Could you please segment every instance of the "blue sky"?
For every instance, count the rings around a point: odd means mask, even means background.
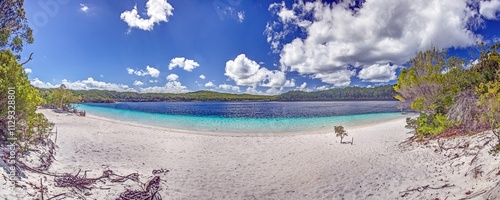
[[[202,90],[212,90],[224,92],[262,94],[277,94],[292,90],[314,91],[338,87],[352,86],[369,87],[395,83],[398,74],[406,62],[418,52],[434,46],[449,49],[450,54],[467,57],[469,49],[479,40],[489,44],[500,41],[499,29],[500,1],[436,0],[417,2],[409,0],[324,1],[195,0],[155,0],[111,1],[83,0],[79,1],[59,0],[39,1],[24,1],[28,19],[35,34],[35,43],[24,48],[23,54],[24,60],[32,52],[35,58],[24,66],[32,84],[38,87],[56,87],[62,83],[72,89],[102,89],[122,91],[153,92],[186,92]]]

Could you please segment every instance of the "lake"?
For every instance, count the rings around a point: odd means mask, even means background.
[[[329,128],[335,125],[353,126],[398,118],[402,116],[397,107],[398,101],[338,101],[334,102],[129,102],[107,103],[94,103],[78,104],[76,108],[87,111],[89,114],[114,119],[181,130],[214,133],[279,133],[306,132]]]

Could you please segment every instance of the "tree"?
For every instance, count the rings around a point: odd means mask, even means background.
[[[492,153],[497,154],[500,150],[500,82],[500,56],[497,52],[498,47],[500,43],[492,46],[490,51],[484,54],[483,53],[483,58],[478,65],[479,70],[484,71],[483,76],[485,82],[480,83],[476,88],[476,92],[479,96],[478,101],[478,105],[483,109],[482,116],[482,120],[489,125],[490,129],[497,138],[498,142],[496,146],[492,151]]]
[[[15,138],[15,141],[20,148],[21,146],[21,151],[29,149],[29,145],[35,145],[41,141],[33,138],[48,138],[45,136],[40,136],[41,132],[47,132],[46,130],[50,129],[51,125],[44,116],[41,116],[35,112],[37,107],[42,101],[38,90],[31,85],[26,74],[21,66],[17,61],[13,53],[8,50],[0,51],[0,127],[0,142],[4,144],[8,141],[8,138]],[[9,129],[8,125],[10,121],[15,121],[15,129]]]
[[[26,13],[23,7],[24,3],[24,0],[2,0],[0,3],[0,49],[9,49],[15,53],[19,53],[23,47],[25,43],[30,44],[34,42],[33,33],[32,29],[29,27],[27,18],[26,17]],[[15,55],[16,59],[20,59],[20,55]]]
[[[46,101],[50,104],[55,107],[57,107],[62,110],[67,110],[70,108],[70,104],[72,103],[76,103],[81,101],[81,99],[79,96],[75,96],[72,92],[72,91],[65,88],[67,87],[63,84],[61,84],[60,87],[52,91],[52,93],[47,97]]]
[[[419,136],[426,136],[439,134],[454,124],[454,122],[449,120],[447,114],[450,108],[455,102],[457,94],[462,91],[462,87],[465,87],[467,78],[462,74],[464,70],[462,67],[464,62],[463,60],[455,57],[446,58],[446,52],[435,49],[419,52],[416,57],[411,60],[412,67],[403,69],[394,88],[397,93],[396,98],[406,104],[410,104],[412,109],[421,112],[416,121],[409,120],[413,123],[408,125],[408,127],[415,127],[416,134]]]
[[[347,136],[348,136],[348,134],[345,130],[343,126],[334,126],[335,134],[336,132],[336,137],[340,137],[341,138],[340,142],[343,143],[343,138]]]
[[[484,108],[485,112],[483,112],[483,120],[489,124],[490,128],[493,133],[497,138],[498,143],[495,148],[492,152],[497,154],[500,150],[500,92],[500,82],[496,81],[496,82],[481,83],[479,87],[478,85],[477,92],[481,93],[478,104]]]

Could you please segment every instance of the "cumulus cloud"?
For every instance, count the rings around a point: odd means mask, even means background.
[[[254,61],[247,58],[245,54],[239,54],[234,60],[230,60],[226,62],[225,75],[236,82],[236,85],[245,86],[253,86],[276,87],[295,87],[295,79],[287,80],[284,72],[276,70],[270,70],[266,68],[262,67]]]
[[[30,81],[32,86],[39,88],[54,88],[59,86],[57,85],[52,85],[52,84],[48,82],[44,82],[40,80],[37,78],[34,79]]]
[[[120,18],[125,22],[126,22],[130,29],[135,28],[148,31],[153,30],[154,25],[163,22],[168,22],[168,18],[173,15],[172,11],[175,9],[165,0],[149,0],[146,4],[147,16],[150,18],[144,19],[138,14],[137,5],[135,5],[133,9],[125,11],[121,13]]]
[[[309,75],[336,86],[346,86],[350,84],[350,78],[355,75],[349,67],[368,67],[378,64],[383,67],[388,63],[404,64],[419,51],[427,49],[433,46],[438,48],[461,47],[467,47],[482,39],[481,35],[474,34],[473,29],[482,21],[476,6],[471,6],[469,0],[431,0],[427,1],[399,0],[373,0],[364,2],[361,6],[352,6],[356,1],[346,1],[335,4],[325,3],[320,1],[306,2],[300,0],[288,7],[283,3],[274,3],[269,6],[269,10],[277,17],[276,21],[269,22],[264,33],[273,51],[279,53],[282,71],[295,71],[302,75]],[[481,3],[482,15],[487,18],[495,17],[498,0]],[[301,36],[290,40],[286,36],[299,31]]]
[[[87,5],[80,3],[80,11],[85,12],[85,13],[88,12],[89,8]]]
[[[111,83],[99,81],[94,80],[93,78],[89,77],[88,79],[84,80],[80,80],[72,82],[65,79],[61,80],[61,84],[52,85],[51,83],[41,81],[37,78],[33,79],[31,82],[32,85],[36,87],[43,88],[53,88],[58,87],[62,84],[64,84],[68,89],[77,90],[88,90],[92,89],[103,90],[124,91],[137,91],[132,88],[131,88],[127,85],[121,84]]]
[[[28,68],[24,68],[24,72],[27,74],[32,73],[32,69]]]
[[[208,82],[203,86],[208,87],[215,87],[215,84],[212,82],[210,81]]]
[[[253,87],[248,87],[245,92],[245,93],[257,95],[262,95],[263,93],[257,89],[257,86],[251,86]]]
[[[400,68],[399,67],[399,66],[387,64],[385,65],[374,64],[363,68],[359,73],[358,76],[363,82],[378,82],[385,83],[396,79],[397,78],[396,73],[396,69]]]
[[[319,91],[321,91],[330,89],[332,88],[326,85],[322,85],[324,86],[316,87],[315,86],[314,90]]]
[[[203,75],[203,74],[198,77],[201,79],[205,79],[206,78],[205,75]]]
[[[235,86],[227,84],[222,84],[218,86],[219,89],[226,90],[231,90],[235,92],[240,92],[240,88],[237,86]]]
[[[487,19],[494,20],[498,19],[497,14],[500,10],[500,0],[493,0],[491,1],[482,1],[480,2],[480,6],[479,13]]]
[[[201,66],[196,62],[194,60],[190,60],[183,57],[176,57],[171,60],[169,64],[169,70],[171,70],[176,67],[179,67],[187,71],[191,71],[190,72],[197,67]]]
[[[171,74],[166,77],[168,81],[175,81],[180,77],[176,74]]]
[[[180,82],[176,81],[169,81],[164,87],[158,86],[143,88],[142,88],[139,90],[143,93],[184,93],[189,92],[189,91],[186,86],[183,86]]]
[[[159,77],[160,71],[154,67],[146,66],[146,71],[140,70],[135,70],[130,68],[126,68],[128,74],[134,74],[138,76],[144,76],[148,75],[155,78]]]
[[[283,87],[278,88],[276,87],[272,87],[268,89],[268,91],[267,89],[265,93],[269,95],[274,95],[281,94],[283,91]]]
[[[137,86],[141,86],[145,84],[144,83],[140,81],[136,81],[138,80],[134,81],[133,85]]]
[[[309,92],[313,90],[307,88],[307,83],[305,82],[304,81],[301,85],[296,87],[295,90]]]
[[[99,81],[94,80],[93,78],[89,77],[88,79],[84,80],[76,81],[72,82],[67,80],[66,79],[62,80],[62,84],[64,84],[68,89],[79,90],[88,90],[93,89],[104,90],[125,91],[136,91],[132,88],[131,88],[127,85],[122,84],[110,83]]]

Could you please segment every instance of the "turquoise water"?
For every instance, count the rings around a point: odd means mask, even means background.
[[[153,113],[131,110],[119,109],[97,106],[83,104],[79,104],[75,106],[80,110],[84,110],[88,113],[97,116],[124,121],[181,130],[202,132],[221,133],[280,133],[305,132],[331,128],[336,125],[340,125],[348,127],[356,126],[399,118],[403,116],[400,112],[359,114],[339,116],[317,117],[295,117],[291,118],[287,117],[261,118],[237,117],[203,116],[179,115]]]

